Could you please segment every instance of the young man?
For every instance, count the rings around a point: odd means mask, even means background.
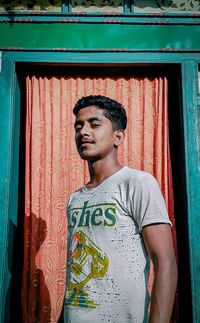
[[[103,96],[90,96],[79,99],[73,111],[76,116],[75,127],[75,137],[77,149],[82,159],[87,160],[90,174],[90,181],[84,186],[70,196],[67,207],[68,225],[68,243],[67,280],[64,310],[64,322],[69,323],[96,323],[105,322],[118,323],[137,322],[165,323],[169,322],[173,305],[177,278],[176,263],[172,243],[170,223],[163,198],[156,180],[148,173],[126,167],[121,167],[117,159],[117,148],[123,141],[127,121],[126,112],[120,103]],[[151,298],[150,315],[148,314],[149,296],[147,289],[149,270],[149,255],[154,265],[155,276]]]

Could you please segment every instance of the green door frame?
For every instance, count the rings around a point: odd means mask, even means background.
[[[199,160],[200,162],[199,147],[200,138],[199,131],[199,115],[198,64],[200,61],[200,53],[155,53],[147,52],[140,54],[132,52],[109,52],[105,53],[97,50],[95,53],[85,51],[79,52],[46,52],[8,51],[2,52],[1,59],[0,86],[1,103],[0,116],[0,128],[1,134],[0,139],[1,151],[0,149],[1,165],[0,192],[1,206],[0,215],[0,321],[4,322],[5,318],[5,312],[9,286],[11,279],[10,267],[12,262],[12,253],[14,242],[13,233],[13,228],[17,226],[18,191],[19,153],[20,113],[20,93],[16,69],[17,63],[44,64],[77,64],[81,65],[96,64],[106,65],[107,64],[118,65],[127,64],[136,65],[153,64],[157,65],[162,64],[176,64],[181,66],[182,88],[182,92],[184,147],[185,153],[184,160],[185,166],[186,186],[187,205],[190,257],[190,264],[192,291],[193,322],[200,322],[200,292],[198,287],[200,286],[200,278],[199,274],[200,268],[200,237],[199,233],[200,227],[200,184]]]

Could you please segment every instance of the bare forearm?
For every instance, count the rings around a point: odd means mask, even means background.
[[[169,323],[173,306],[174,298],[176,289],[177,279],[177,270],[172,238],[170,226],[166,224],[159,224],[157,225],[151,225],[144,227],[142,232],[146,247],[150,257],[154,265],[154,282],[152,292],[150,312],[150,318],[149,323]]]
[[[150,316],[149,323],[167,323],[170,321],[174,300],[177,282],[177,275],[176,264],[174,263],[165,268],[159,267],[159,265],[155,265],[155,275],[154,282],[152,290],[151,299]]]

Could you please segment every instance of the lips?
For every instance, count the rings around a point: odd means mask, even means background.
[[[80,140],[78,143],[78,147],[81,147],[88,144],[94,144],[94,141],[89,139],[85,139],[87,140]]]

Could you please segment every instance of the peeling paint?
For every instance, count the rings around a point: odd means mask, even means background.
[[[28,22],[35,22],[35,20],[33,19],[13,19],[12,22],[21,22],[19,23],[23,22],[27,23]]]
[[[21,51],[25,49],[22,47],[6,47],[4,48],[2,49],[6,51],[11,51],[9,50],[14,51]]]
[[[177,51],[176,52],[180,50],[177,48],[161,48],[159,49],[158,50],[158,51],[171,52]]]
[[[72,12],[72,16],[85,16],[88,14],[85,12]]]
[[[64,48],[53,48],[53,51],[66,51],[70,49]]]
[[[112,19],[107,20],[109,19],[104,19],[103,22],[106,23],[122,23],[122,20],[112,20],[114,19],[110,20]]]
[[[73,23],[80,22],[80,19],[58,19],[58,22]]]

